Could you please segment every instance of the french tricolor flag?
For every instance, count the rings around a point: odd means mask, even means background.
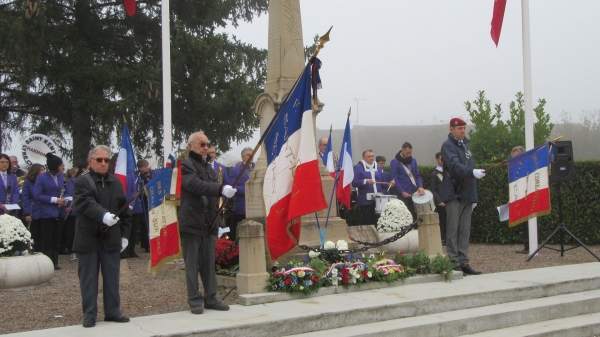
[[[331,177],[335,179],[336,171],[332,148],[331,137],[331,132],[330,132],[327,145],[323,155],[323,162],[324,166],[328,169],[329,172]]]
[[[514,226],[534,217],[550,214],[551,210],[549,183],[549,163],[551,163],[553,155],[553,146],[548,143],[537,147],[508,160],[509,174],[509,226]]]
[[[340,170],[339,179],[336,188],[336,199],[343,204],[349,209],[351,208],[351,183],[354,178],[354,172],[352,158],[351,136],[350,131],[350,116],[348,116],[341,149],[339,163]]]
[[[264,139],[268,163],[266,174],[264,179],[263,192],[266,214],[266,236],[268,248],[272,259],[276,259],[297,245],[300,238],[300,217],[327,207],[323,193],[317,158],[311,99],[310,62],[305,68],[297,82],[268,127]]]
[[[135,155],[133,149],[131,140],[127,125],[126,123],[124,126],[122,139],[117,162],[115,170],[115,175],[121,183],[125,192],[127,189],[127,175],[130,173],[136,172],[137,169]]]

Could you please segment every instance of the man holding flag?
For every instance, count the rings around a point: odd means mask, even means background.
[[[190,136],[188,143],[189,153],[189,158],[185,159],[181,166],[182,175],[181,180],[181,204],[178,214],[180,235],[185,266],[188,303],[193,314],[202,314],[204,309],[211,309],[223,311],[229,310],[229,306],[219,301],[216,295],[218,287],[215,270],[215,250],[218,231],[221,220],[219,216],[211,228],[211,224],[217,213],[219,203],[218,198],[222,195],[227,198],[232,198],[236,191],[232,186],[219,184],[216,174],[209,164],[208,152],[210,144],[205,134],[201,132],[196,132]],[[204,289],[204,296],[199,292],[198,273],[199,271]]]

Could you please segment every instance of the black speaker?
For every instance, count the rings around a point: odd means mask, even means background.
[[[574,169],[573,150],[571,141],[555,141],[554,160],[552,164],[552,168],[550,178],[551,182],[570,181],[574,180]]]

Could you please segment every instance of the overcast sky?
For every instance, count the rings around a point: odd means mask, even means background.
[[[495,46],[489,34],[494,0],[413,1],[383,0],[368,2],[356,0],[301,0],[304,45],[311,44],[314,36],[323,34],[332,26],[331,39],[319,55],[323,63],[321,74],[323,89],[319,91],[319,99],[325,103],[324,111],[317,117],[317,128],[344,128],[348,108],[352,106],[351,124],[371,125],[400,125],[431,124],[465,114],[464,101],[474,101],[478,90],[484,90],[493,104],[501,103],[508,119],[508,105],[518,91],[523,91],[523,66],[521,1],[508,0],[499,45]],[[534,107],[539,98],[545,98],[552,122],[560,122],[560,112],[570,112],[577,122],[580,111],[600,108],[599,82],[600,74],[600,19],[600,0],[530,0],[530,30]],[[229,31],[243,41],[260,48],[268,48],[268,15],[263,15],[249,24],[242,24],[238,29]]]

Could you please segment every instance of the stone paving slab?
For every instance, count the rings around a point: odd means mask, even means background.
[[[589,263],[500,273],[466,277],[449,283],[441,282],[408,285],[340,294],[327,295],[315,298],[300,299],[250,306],[232,305],[230,311],[226,312],[207,310],[201,315],[194,315],[187,311],[158,315],[132,318],[132,322],[123,324],[99,322],[95,328],[84,329],[81,325],[12,334],[9,336],[114,336],[141,337],[162,335],[173,336],[247,336],[259,334],[265,337],[270,335],[279,336],[284,334],[281,329],[300,332],[299,327],[304,325],[307,331],[326,329],[328,320],[340,319],[344,321],[346,315],[340,313],[373,311],[380,312],[383,316],[391,310],[379,310],[387,306],[398,308],[415,306],[414,314],[419,314],[420,307],[414,304],[424,300],[431,305],[449,297],[469,299],[471,306],[485,305],[477,302],[490,297],[489,292],[496,294],[493,298],[512,295],[525,296],[536,291],[544,296],[593,289],[600,289],[600,262]],[[343,326],[352,322],[337,322]],[[581,289],[570,290],[575,285]]]

